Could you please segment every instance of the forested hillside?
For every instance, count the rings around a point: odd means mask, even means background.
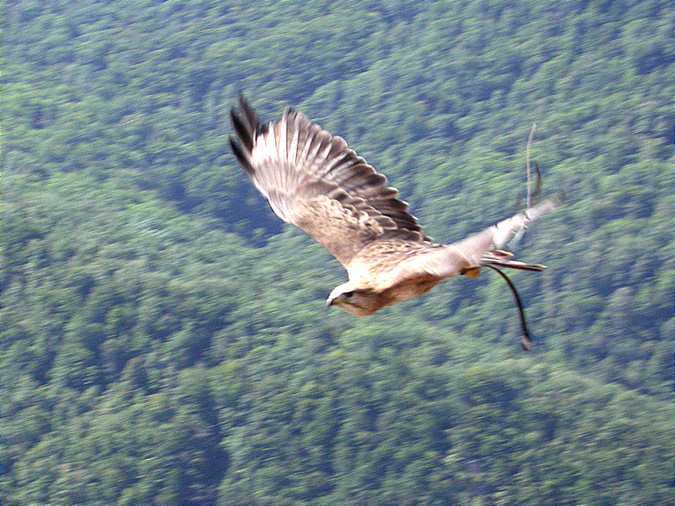
[[[6,1],[2,15],[0,255],[0,503],[5,504],[245,504],[258,503],[665,504],[673,501],[673,357],[675,270],[673,250],[675,96],[672,4],[657,0],[588,1],[322,2]],[[243,90],[261,115],[271,118],[291,104],[348,142],[397,186],[430,236],[439,241],[454,241],[515,212],[525,196],[525,143],[532,121],[538,124],[531,156],[542,166],[545,193],[565,192],[565,206],[529,229],[518,257],[550,266],[543,274],[517,273],[512,276],[524,299],[536,344],[531,354],[520,350],[518,321],[509,290],[494,273],[448,282],[426,296],[360,320],[323,307],[326,296],[345,276],[335,259],[299,231],[280,223],[228,152],[229,110]]]

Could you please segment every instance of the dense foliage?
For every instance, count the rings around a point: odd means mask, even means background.
[[[0,242],[0,502],[7,503],[229,504],[258,502],[497,503],[657,504],[673,500],[672,338],[675,333],[672,215],[674,202],[672,5],[658,0],[587,1],[329,2],[29,1],[4,3],[2,63],[2,180]],[[452,241],[513,213],[524,187],[524,144],[532,120],[539,124],[533,154],[543,167],[545,190],[566,192],[565,208],[531,229],[520,256],[551,266],[543,275],[515,273],[538,344],[530,355],[520,351],[518,323],[508,290],[496,276],[454,280],[422,298],[359,321],[323,308],[324,297],[343,276],[335,260],[299,232],[283,227],[245,178],[227,149],[228,112],[241,89],[267,117],[291,103],[347,140],[397,185],[433,238]]]

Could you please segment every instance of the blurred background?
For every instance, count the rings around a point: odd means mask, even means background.
[[[262,503],[663,504],[673,501],[674,198],[674,66],[672,4],[664,1],[366,1],[248,2],[131,0],[123,2],[5,1],[2,17],[2,173],[0,210],[0,501],[4,504],[239,504]],[[531,157],[543,167],[544,194],[565,191],[567,205],[531,228],[518,255],[550,266],[542,275],[515,272],[537,345],[532,353],[521,352],[517,313],[503,280],[488,272],[477,281],[455,279],[422,298],[359,320],[323,307],[325,296],[345,277],[340,267],[319,245],[275,217],[228,152],[229,110],[241,90],[267,119],[292,104],[348,142],[397,185],[430,236],[439,241],[454,241],[515,212],[525,196],[525,148],[530,124],[538,123]]]

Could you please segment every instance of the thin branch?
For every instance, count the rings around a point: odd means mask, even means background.
[[[540,167],[538,162],[536,161],[535,160],[534,165],[536,170],[537,180],[536,180],[534,192],[532,194],[533,199],[537,199],[540,197],[542,189],[542,180]]]
[[[530,130],[526,150],[526,159],[527,181],[527,208],[531,207],[531,176],[530,155],[531,147],[533,140],[534,133],[536,129],[536,123],[533,123]]]
[[[485,266],[490,268],[498,273],[507,283],[511,290],[517,305],[523,334],[521,341],[522,348],[526,351],[530,351],[534,345],[530,335],[526,320],[523,304],[518,292],[515,286],[507,275],[499,269],[489,264],[485,264]]]

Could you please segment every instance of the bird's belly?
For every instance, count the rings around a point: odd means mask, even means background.
[[[430,280],[422,280],[405,283],[403,283],[389,289],[387,295],[392,300],[392,304],[409,300],[420,296],[426,293],[434,287],[439,281],[438,279],[434,279]]]

